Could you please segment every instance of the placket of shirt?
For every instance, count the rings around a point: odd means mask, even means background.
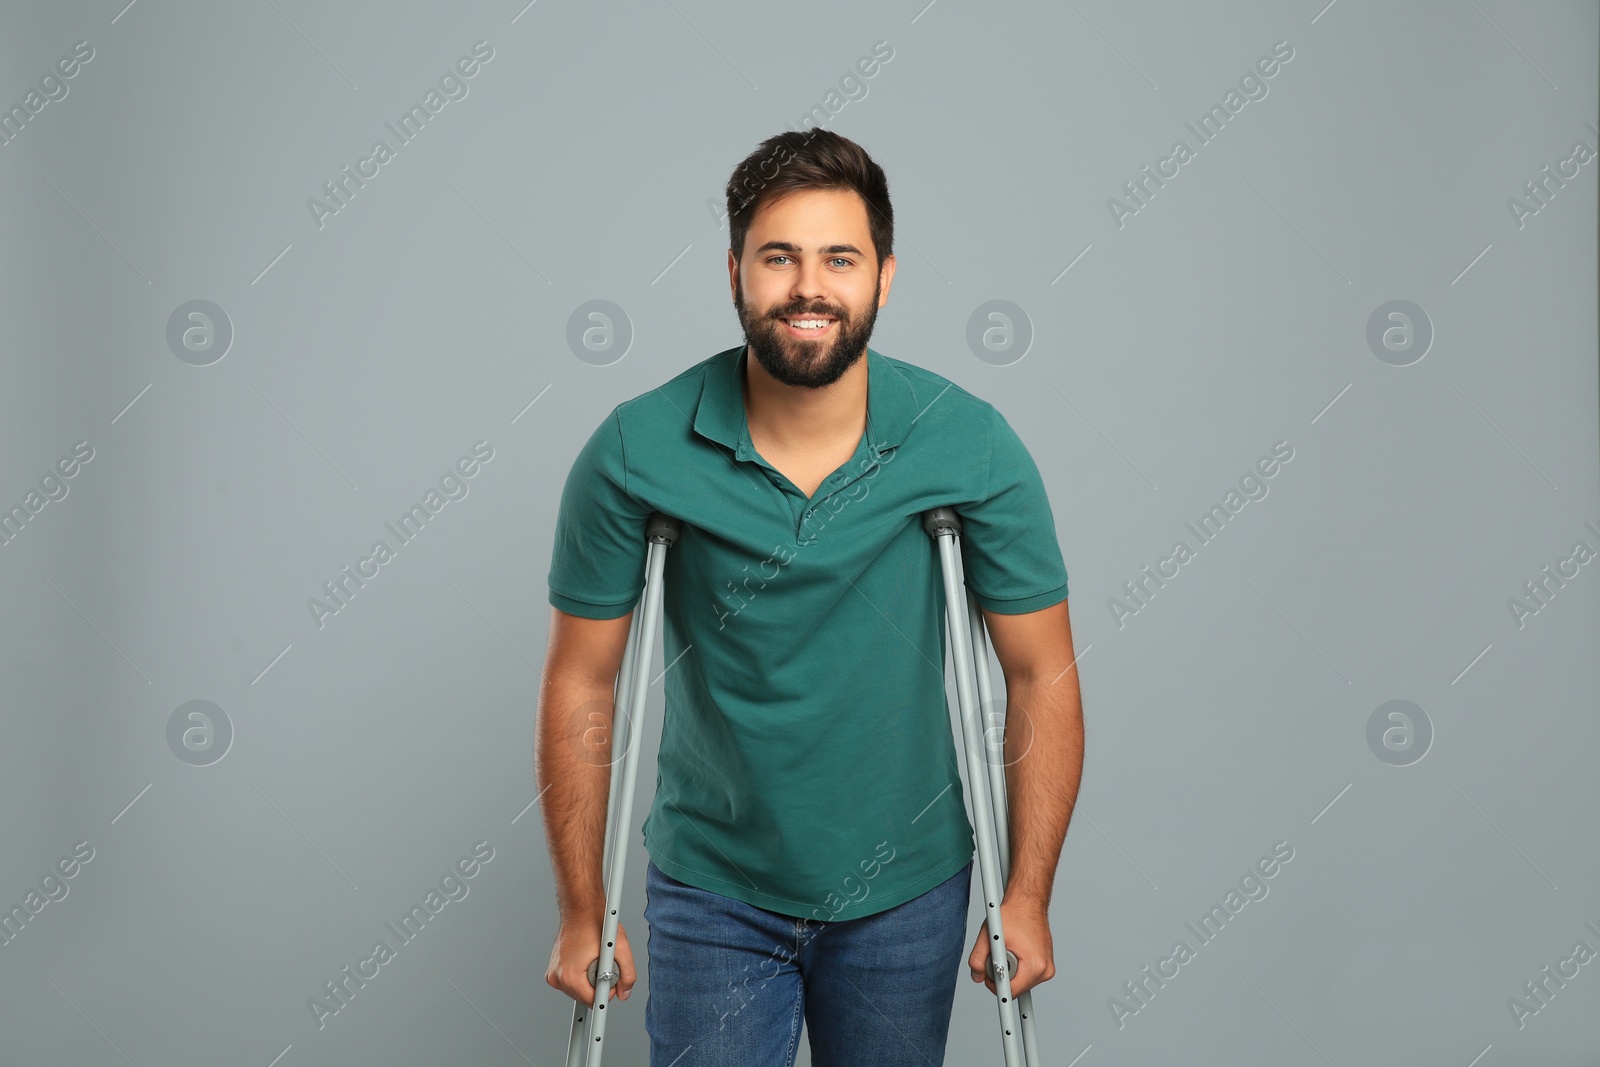
[[[788,507],[790,518],[789,528],[794,528],[794,516],[804,511],[804,505],[795,503],[800,496],[800,490],[780,472],[756,452],[746,430],[734,452],[735,463],[748,462],[757,466],[768,481],[779,493]]]
[[[817,531],[826,525],[829,515],[824,513],[829,498],[841,493],[866,475],[880,454],[875,443],[869,424],[854,455],[821,483],[812,499],[808,500],[797,516],[796,544],[814,544],[817,539]]]
[[[790,508],[791,521],[797,546],[813,544],[817,541],[816,530],[824,524],[815,520],[816,516],[831,496],[845,489],[864,476],[880,453],[874,442],[870,421],[853,456],[824,480],[811,499],[806,499],[800,489],[761,456],[750,442],[746,431],[735,454],[736,460],[748,460],[760,466],[771,482],[781,490]]]

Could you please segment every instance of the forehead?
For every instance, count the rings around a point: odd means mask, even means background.
[[[773,236],[780,231],[815,233],[821,235],[838,235],[866,236],[870,230],[865,201],[853,189],[807,189],[784,194],[764,203],[750,223],[749,234],[761,233],[763,237]]]

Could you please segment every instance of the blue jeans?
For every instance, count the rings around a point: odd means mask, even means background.
[[[942,1064],[958,975],[964,967],[972,863],[939,885],[893,908],[857,919],[829,922],[783,915],[676,881],[649,861],[646,872],[649,984],[645,1021],[651,1044],[651,1067],[793,1067],[803,1014],[814,1067],[937,1067]]]

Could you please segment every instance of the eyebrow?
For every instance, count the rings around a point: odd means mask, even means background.
[[[804,251],[799,246],[791,242],[773,240],[766,242],[756,249],[756,255],[772,250],[798,254]],[[831,255],[841,253],[852,253],[859,256],[864,255],[859,248],[849,244],[834,244],[823,247],[818,250],[822,255]]]

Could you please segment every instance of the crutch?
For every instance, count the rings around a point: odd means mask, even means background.
[[[976,599],[966,588],[960,551],[961,519],[952,507],[939,507],[923,512],[923,527],[938,545],[945,589],[948,628],[955,665],[957,697],[965,746],[965,755],[990,949],[989,972],[996,985],[1005,1067],[1043,1067],[1034,1031],[1031,990],[1014,999],[1009,982],[1017,967],[1017,958],[1005,946],[1000,906],[1009,876],[1010,857],[1002,723],[995,742],[988,742],[979,708],[994,708],[985,628]]]
[[[615,965],[615,948],[626,857],[640,745],[636,744],[648,690],[648,671],[662,603],[662,584],[666,549],[674,544],[682,528],[679,520],[655,511],[646,523],[645,538],[648,544],[645,581],[642,595],[632,617],[624,658],[619,670],[612,716],[610,776],[603,857],[605,889],[605,907],[599,957],[589,965],[588,974],[596,996],[592,1005],[575,1003],[566,1061],[567,1067],[601,1067],[608,996],[621,976]],[[617,773],[617,752],[625,752],[622,774]]]

